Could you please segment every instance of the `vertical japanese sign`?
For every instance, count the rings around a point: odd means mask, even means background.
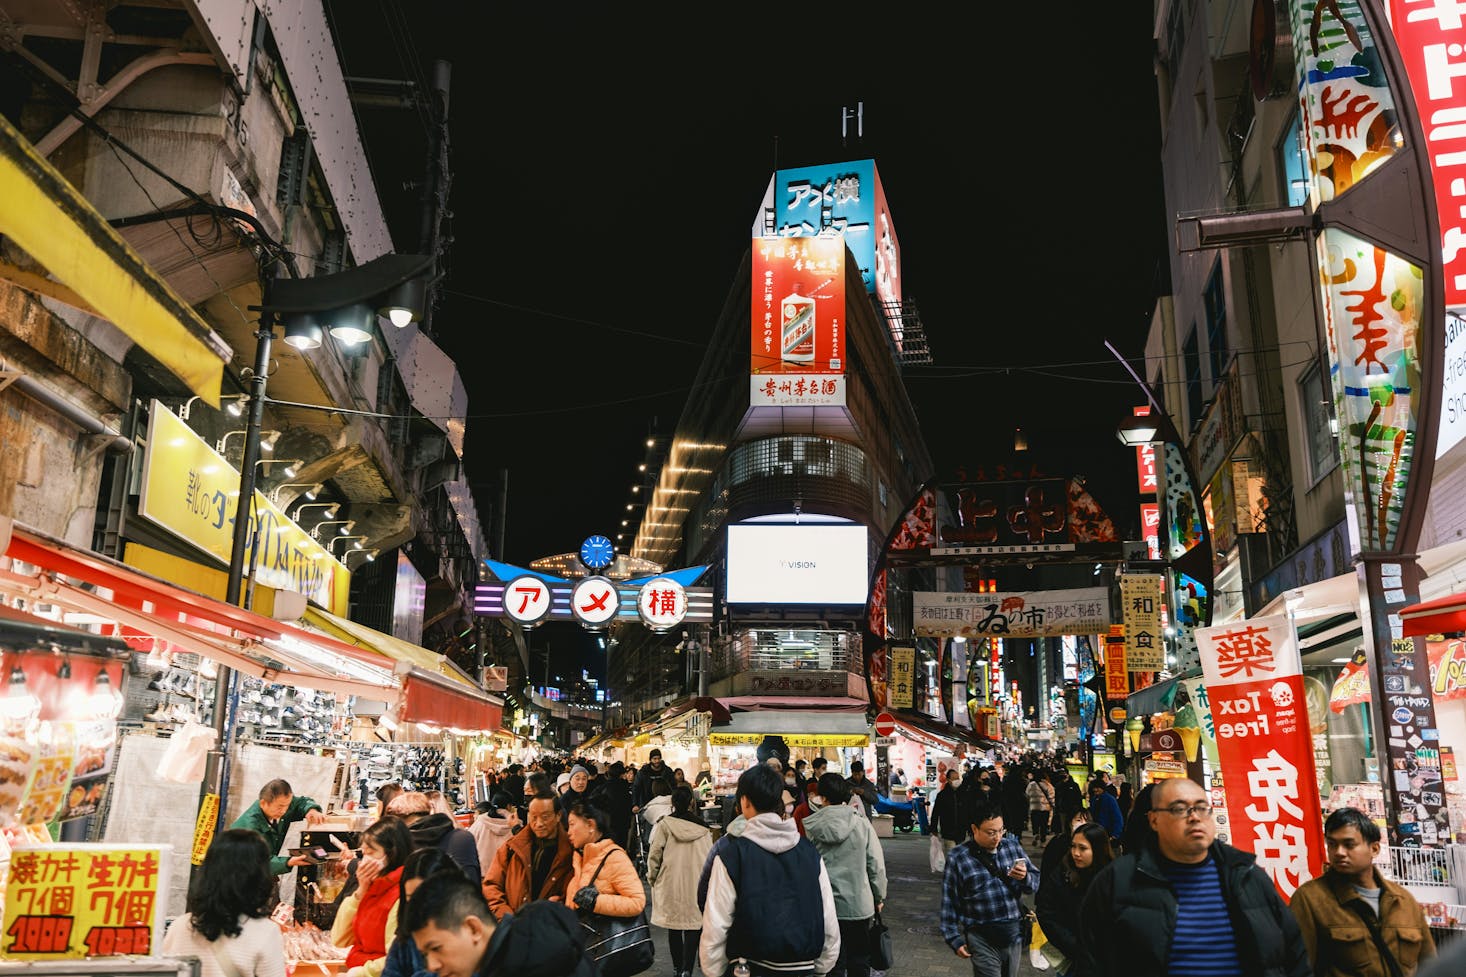
[[[1123,605],[1122,612],[1125,634],[1126,665],[1129,671],[1158,671],[1165,668],[1165,653],[1161,614],[1164,577],[1157,574],[1124,574],[1119,581]]]
[[[755,238],[752,247],[751,348],[751,406],[845,405],[846,401],[845,371],[845,240],[840,236],[823,237]]]
[[[1206,688],[1214,720],[1220,763],[1225,782],[1232,845],[1253,853],[1286,901],[1303,882],[1319,875],[1323,867],[1324,846],[1321,799],[1318,790],[1300,656],[1287,616],[1272,616],[1197,630]]]
[[[914,657],[915,649],[910,646],[894,646],[890,649],[889,668],[888,706],[892,708],[913,708]]]
[[[18,847],[12,853],[5,891],[3,927],[0,931],[0,958],[15,960],[42,960],[152,954],[158,948],[165,906],[158,894],[168,891],[166,857],[172,846],[115,846],[103,844],[68,844]]]
[[[191,864],[197,866],[202,864],[213,839],[218,820],[220,795],[208,792],[201,800],[193,839],[191,855]]]
[[[1142,524],[1142,534],[1147,550],[1148,559],[1155,560],[1161,559],[1159,532],[1160,520],[1160,508],[1158,503],[1150,502],[1140,504],[1140,509]]]
[[[1112,625],[1105,639],[1105,678],[1106,700],[1123,702],[1129,696],[1129,680],[1126,656],[1125,625]]]

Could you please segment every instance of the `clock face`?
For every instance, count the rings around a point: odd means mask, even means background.
[[[600,535],[593,535],[584,541],[580,550],[580,560],[587,568],[595,570],[603,569],[611,564],[615,558],[615,548],[609,539]]]

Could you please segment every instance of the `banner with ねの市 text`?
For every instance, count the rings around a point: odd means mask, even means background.
[[[1252,853],[1286,901],[1303,882],[1321,874],[1324,854],[1323,822],[1299,651],[1288,617],[1276,615],[1196,630],[1222,771],[1226,785],[1232,845]]]

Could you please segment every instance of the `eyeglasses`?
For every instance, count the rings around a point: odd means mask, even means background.
[[[1161,810],[1173,817],[1179,819],[1184,818],[1189,819],[1193,817],[1204,819],[1212,813],[1212,808],[1208,803],[1203,802],[1189,805],[1182,803],[1171,804]]]
[[[977,828],[978,832],[989,837],[1002,837],[1006,832],[1005,828],[988,829],[986,828]]]

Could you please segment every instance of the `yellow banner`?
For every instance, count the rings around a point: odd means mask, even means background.
[[[915,651],[914,647],[893,646],[890,650],[889,661],[888,704],[889,708],[913,708],[914,659]]]
[[[74,187],[5,119],[0,116],[0,231],[88,304],[212,406],[218,404],[224,363],[232,353],[205,321],[158,276]]]
[[[1119,580],[1123,607],[1122,612],[1125,631],[1125,655],[1129,671],[1158,671],[1165,668],[1165,648],[1161,617],[1164,577],[1157,574],[1123,574]]]
[[[209,793],[204,796],[200,804],[192,846],[191,865],[201,865],[212,842],[218,820],[219,804],[220,799],[218,794]]]
[[[226,566],[230,562],[240,473],[165,406],[155,399],[151,404],[139,507],[139,514],[185,540]],[[316,540],[287,517],[262,493],[256,490],[253,534],[259,541],[254,560],[254,577],[265,586],[301,593],[319,605],[345,614],[350,578],[349,570]]]
[[[864,734],[780,734],[784,742],[789,747],[863,747],[868,745],[868,736]],[[759,745],[769,733],[710,733],[708,739],[709,745],[717,746],[740,745]]]
[[[12,960],[44,960],[156,954],[161,937],[168,885],[166,857],[172,846],[74,844],[16,847],[12,853],[6,882],[3,922],[0,926],[0,958]]]

